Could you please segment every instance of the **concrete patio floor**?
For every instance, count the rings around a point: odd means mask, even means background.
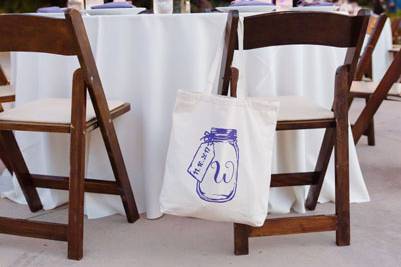
[[[401,266],[401,102],[386,101],[376,116],[376,126],[377,146],[368,148],[364,137],[358,146],[358,152],[361,165],[371,198],[371,203],[351,204],[352,244],[348,247],[336,247],[335,242],[335,233],[331,232],[286,236],[267,237],[250,240],[250,256],[233,256],[233,229],[231,224],[210,222],[194,219],[165,216],[157,220],[149,220],[142,218],[134,224],[128,224],[122,216],[115,216],[94,220],[85,220],[85,245],[84,258],[79,262],[66,260],[67,247],[65,242],[61,242],[0,235],[0,267],[41,266],[59,267],[64,266],[144,266],[148,267],[161,266],[165,267],[174,266],[192,267],[199,266],[309,266],[341,267],[350,266],[369,266],[392,267]],[[13,203],[5,199],[0,199],[0,215],[59,222],[66,222],[67,217],[66,206],[50,211],[33,214],[28,211],[27,207]],[[334,210],[334,204],[319,204],[316,212],[328,213]],[[6,186],[0,182],[0,188]],[[361,106],[359,101],[356,106]]]

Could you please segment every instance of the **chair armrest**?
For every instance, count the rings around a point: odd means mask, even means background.
[[[348,111],[349,107],[350,89],[351,82],[350,71],[351,67],[348,63],[347,65],[343,65],[337,68],[335,78],[335,85],[333,110],[336,118],[346,120],[348,124]]]

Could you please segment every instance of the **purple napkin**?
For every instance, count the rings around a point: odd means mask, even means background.
[[[312,6],[333,6],[334,4],[330,2],[324,2],[316,1],[309,3],[302,1],[301,0],[298,4],[298,6],[305,6],[303,7]]]
[[[135,7],[129,2],[108,2],[110,3],[101,4],[103,5],[97,5],[90,8],[92,9],[101,9],[118,8],[131,8]]]
[[[231,2],[230,6],[274,6],[274,4],[269,3],[256,0],[236,0]]]
[[[36,13],[63,13],[64,11],[64,9],[57,6],[53,6],[49,7],[45,7],[37,9]]]

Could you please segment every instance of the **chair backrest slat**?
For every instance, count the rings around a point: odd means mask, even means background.
[[[227,95],[230,82],[231,72],[231,63],[233,59],[233,52],[237,45],[237,38],[231,38],[236,35],[238,26],[239,14],[238,10],[231,10],[228,14],[226,25],[224,40],[224,46],[219,78],[218,90],[218,94],[223,95]]]
[[[357,47],[360,35],[364,27],[366,31],[367,21],[366,16],[350,16],[333,13],[321,12],[278,12],[245,17],[244,20],[244,49],[252,49],[271,46],[284,45],[304,44],[309,45],[321,45],[337,47]]]
[[[244,17],[244,36],[243,47],[245,50],[282,45],[320,45],[343,48],[348,48],[346,54],[344,62],[345,65],[350,65],[349,72],[349,85],[350,87],[354,75],[368,24],[369,18],[364,9],[355,16],[349,16],[335,13],[321,12],[277,12]],[[237,23],[238,19],[231,19],[229,17],[226,29],[225,48],[229,51],[223,55],[221,74],[219,88],[219,94],[227,95],[230,77],[229,76],[234,50],[238,47],[233,45],[238,43],[237,32],[236,33],[237,26],[232,23]],[[238,16],[238,14],[231,14],[233,16]]]
[[[76,43],[72,37],[71,27],[67,23],[66,19],[61,19],[32,15],[0,15],[0,52],[39,52],[63,55],[77,55],[78,51]]]
[[[379,16],[372,16],[371,19],[374,24],[371,28],[370,36],[361,56],[356,71],[354,80],[360,81],[365,73],[369,72],[369,67],[371,67],[371,61],[373,52],[376,46],[385,24],[387,19],[387,17],[384,13]]]
[[[50,18],[41,16],[23,15],[0,15],[0,36],[5,37],[0,40],[0,52],[39,52],[69,56],[77,56],[82,70],[86,89],[88,89],[98,120],[101,129],[104,129],[104,125],[110,121],[110,114],[102,84],[81,14],[77,10],[69,9],[65,13],[65,19]]]

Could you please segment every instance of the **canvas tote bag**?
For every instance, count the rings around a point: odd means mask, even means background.
[[[246,224],[253,226],[262,226],[266,218],[268,207],[268,196],[270,184],[273,143],[277,119],[278,103],[256,98],[241,97],[235,98],[213,95],[214,82],[209,82],[210,86],[204,93],[200,93],[185,91],[178,91],[173,116],[163,184],[160,198],[161,212],[169,214],[193,217],[217,221],[232,222]],[[217,75],[222,48],[220,48],[212,67],[213,77]]]

